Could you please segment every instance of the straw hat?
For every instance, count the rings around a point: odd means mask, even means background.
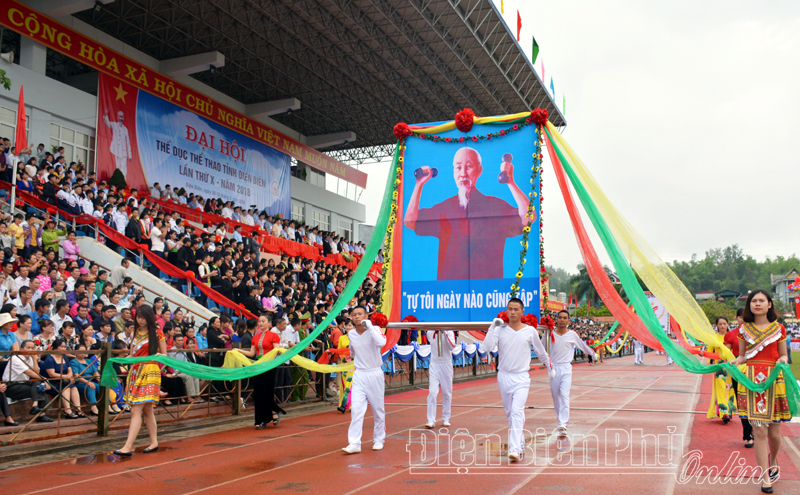
[[[0,313],[0,328],[1,328],[7,324],[17,322],[18,320],[17,318],[13,318],[9,313]]]

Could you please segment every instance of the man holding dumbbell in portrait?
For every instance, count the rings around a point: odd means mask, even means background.
[[[414,172],[416,183],[404,219],[404,225],[420,236],[433,236],[439,239],[437,280],[496,279],[503,278],[503,255],[506,238],[522,235],[524,227],[536,220],[535,210],[527,219],[529,201],[527,195],[514,183],[512,157],[509,153],[503,155],[498,182],[507,184],[516,204],[512,206],[502,199],[482,194],[475,186],[483,171],[481,155],[474,148],[462,147],[456,153],[453,160],[453,177],[458,190],[457,194],[429,208],[419,208],[423,185],[438,175],[438,169],[430,167],[421,167]]]

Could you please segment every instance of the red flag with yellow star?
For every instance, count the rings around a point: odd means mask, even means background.
[[[122,171],[128,185],[147,192],[147,181],[142,167],[137,143],[136,116],[138,89],[113,77],[100,73],[98,89],[98,116],[96,150],[96,159],[98,180],[109,180],[117,168]]]

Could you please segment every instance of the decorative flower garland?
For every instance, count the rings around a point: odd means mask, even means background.
[[[399,154],[395,171],[396,175],[393,184],[392,200],[389,221],[387,228],[387,232],[384,251],[385,255],[382,267],[382,279],[384,283],[383,291],[386,289],[385,284],[391,264],[393,251],[392,245],[393,241],[393,234],[398,215],[398,203],[399,199],[398,186],[401,184],[402,178],[405,147],[405,138],[399,138],[398,148]],[[396,125],[394,129],[395,135],[403,134],[403,127],[410,132],[406,124],[401,123]],[[377,305],[376,310],[379,314],[382,310],[382,296]]]
[[[525,314],[521,319],[521,323],[531,326],[535,328],[539,325],[539,320],[535,315],[531,314]],[[509,318],[505,310],[498,313],[497,317],[504,321],[507,325],[509,322]]]
[[[369,318],[372,324],[378,327],[383,328],[387,326],[388,322],[388,318],[383,314],[376,310]]]
[[[530,116],[514,121],[511,127],[492,133],[454,138],[416,132],[403,122],[396,124],[393,131],[399,141],[400,153],[393,197],[392,214],[387,232],[389,236],[385,252],[390,254],[391,234],[397,215],[397,188],[401,179],[406,139],[413,136],[430,141],[462,144],[469,141],[476,142],[505,136],[510,133],[518,131],[530,125],[536,125],[536,144],[530,181],[533,191],[528,193],[529,203],[526,218],[529,222],[523,229],[523,237],[521,241],[520,262],[514,283],[511,287],[510,296],[516,297],[520,289],[520,281],[523,276],[529,242],[529,236],[531,225],[536,219],[535,207],[534,203],[537,197],[536,184],[538,179],[539,189],[538,198],[540,202],[539,220],[540,226],[540,291],[543,296],[541,300],[542,306],[546,312],[549,296],[542,288],[548,279],[545,265],[544,248],[544,238],[541,233],[542,223],[542,167],[541,167],[544,126],[548,120],[548,113],[546,109],[538,108],[531,111]],[[455,115],[455,125],[462,132],[467,133],[472,129],[475,118],[473,111],[465,108]],[[383,275],[385,279],[389,264],[389,254],[384,262]],[[502,125],[503,121],[496,124]]]

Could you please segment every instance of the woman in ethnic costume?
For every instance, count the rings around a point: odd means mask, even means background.
[[[722,419],[724,424],[728,423],[736,412],[735,394],[731,377],[725,371],[721,370],[714,374],[711,400],[707,414],[707,418],[717,418]],[[716,319],[717,332],[723,341],[729,327],[729,323],[726,317],[720,316]],[[712,353],[722,353],[724,348],[709,346],[708,351]],[[716,364],[723,361],[716,359],[710,359],[708,364]]]
[[[778,363],[788,364],[786,337],[786,330],[778,321],[770,295],[761,289],[750,293],[745,306],[743,316],[744,323],[741,327],[739,336],[740,356],[733,362],[738,365],[747,363],[746,377],[757,384],[766,381]],[[738,406],[740,416],[747,418],[753,427],[756,459],[763,474],[761,491],[767,493],[772,493],[772,483],[777,481],[779,473],[777,458],[781,445],[781,422],[791,421],[783,375],[779,374],[772,386],[763,392],[754,392],[739,385]]]
[[[124,400],[131,408],[131,421],[126,444],[114,454],[122,456],[131,456],[133,452],[133,447],[141,426],[143,415],[150,439],[150,445],[142,452],[149,453],[158,450],[157,425],[154,413],[154,408],[160,399],[161,372],[159,363],[154,362],[145,362],[132,365],[129,372]],[[151,306],[141,306],[136,313],[136,329],[130,347],[130,357],[136,357],[165,355],[167,350],[165,338],[156,321],[155,312]]]

